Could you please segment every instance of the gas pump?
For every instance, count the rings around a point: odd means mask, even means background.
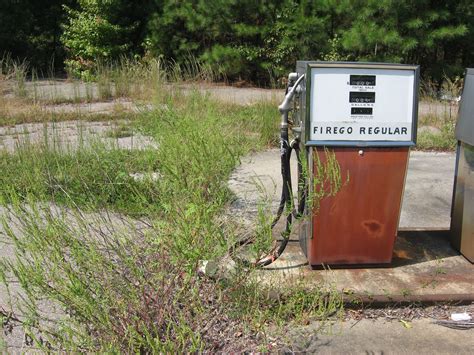
[[[451,242],[455,249],[459,251],[472,263],[474,263],[474,69],[468,68],[466,72],[459,113],[455,134],[458,141],[455,178],[453,198],[451,218]]]
[[[297,61],[297,73],[291,73],[285,98],[279,108],[281,115],[281,158],[283,185],[281,201],[273,226],[281,216],[284,209],[291,210],[287,215],[286,229],[279,244],[268,255],[257,262],[259,266],[268,265],[280,256],[287,243],[294,218],[301,218],[299,234],[300,244],[311,266],[316,267],[323,265],[373,265],[390,263],[397,232],[410,148],[416,144],[419,77],[419,66],[398,64],[337,62]],[[312,192],[316,163],[325,160],[328,151],[337,159],[341,172],[349,173],[349,179],[335,196],[326,197],[318,203],[318,207],[307,205],[308,197]],[[294,149],[298,158],[299,200],[294,208],[289,161]],[[303,176],[301,171],[302,163],[308,167],[308,176]],[[291,141],[289,131],[289,116],[292,112],[291,129]]]

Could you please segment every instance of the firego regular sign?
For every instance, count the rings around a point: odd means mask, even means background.
[[[373,146],[394,145],[414,145],[416,136],[417,94],[418,66],[378,64],[350,63],[318,63],[310,65],[309,71],[310,87],[308,99],[310,103],[308,135],[310,141],[327,145],[352,145],[356,142]]]

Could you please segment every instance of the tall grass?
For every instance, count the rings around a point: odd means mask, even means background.
[[[51,112],[52,108],[44,105],[75,104],[101,102],[121,98],[132,100],[138,103],[143,102],[149,104],[169,90],[176,90],[175,83],[211,81],[216,79],[218,75],[213,73],[208,67],[191,57],[183,63],[163,63],[160,59],[152,58],[138,60],[124,57],[116,62],[106,63],[97,63],[93,76],[86,82],[70,78],[67,82],[57,81],[54,76],[46,77],[40,77],[34,68],[30,68],[26,61],[18,62],[5,55],[0,60],[0,125],[34,122],[69,120],[75,115],[82,119],[96,120],[104,115],[93,118],[94,114],[82,114],[84,110],[77,112]],[[11,91],[13,95],[4,96]],[[116,106],[120,107],[120,102],[116,102]]]
[[[218,68],[214,69],[211,66],[200,61],[196,58],[192,56],[188,56],[184,61],[180,63],[172,61],[168,63],[165,63],[166,72],[169,73],[166,78],[171,82],[214,82],[221,79],[225,79]]]
[[[0,81],[9,81],[14,84],[13,86],[15,95],[21,98],[25,98],[27,95],[26,84],[27,76],[29,72],[29,65],[26,60],[20,61],[13,60],[10,55],[4,54],[0,60]]]
[[[238,237],[220,217],[232,197],[227,185],[228,177],[243,155],[274,144],[277,138],[278,116],[273,103],[242,107],[218,102],[197,91],[186,94],[163,86],[172,74],[166,74],[158,62],[143,64],[124,61],[119,68],[103,67],[104,85],[112,85],[114,95],[125,95],[154,101],[156,109],[139,115],[129,128],[156,139],[159,150],[128,151],[99,144],[68,150],[61,149],[46,138],[44,142],[20,145],[14,153],[0,152],[0,204],[4,208],[0,241],[14,246],[14,255],[0,261],[0,279],[9,290],[12,300],[8,309],[0,309],[0,315],[20,323],[36,344],[45,350],[133,352],[166,352],[256,349],[264,341],[262,325],[301,319],[302,315],[326,318],[341,307],[340,296],[330,289],[319,288],[308,290],[297,288],[284,291],[278,301],[270,296],[270,288],[261,286],[249,270],[235,274],[234,282],[197,279],[196,268],[200,260],[223,257]],[[51,305],[61,310],[59,318],[51,319],[48,309]],[[232,347],[242,335],[246,342],[241,348]],[[136,173],[159,178],[134,179]],[[178,74],[201,69],[192,65]],[[16,281],[21,286],[18,294],[12,286]]]
[[[446,113],[439,115],[430,114],[420,117],[418,127],[419,125],[416,149],[434,151],[454,151],[457,144],[457,141],[455,135],[455,128],[458,114]]]

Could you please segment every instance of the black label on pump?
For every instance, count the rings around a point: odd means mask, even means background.
[[[375,86],[376,84],[376,76],[374,75],[350,75],[350,85],[355,86]]]
[[[372,108],[360,107],[352,107],[351,110],[351,115],[371,115],[373,114],[373,110]]]
[[[375,92],[350,92],[349,95],[349,102],[352,103],[375,103]]]

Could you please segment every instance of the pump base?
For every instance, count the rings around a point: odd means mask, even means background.
[[[328,197],[321,200],[319,210],[312,213],[311,231],[307,236],[307,256],[310,266],[331,265],[350,265],[389,264],[392,259],[393,246],[397,232],[403,192],[409,154],[409,148],[380,148],[334,147],[328,149],[333,152],[340,166],[343,183],[349,173],[348,180],[334,197]],[[324,163],[326,156],[323,149],[314,149],[313,153],[318,155],[320,161]]]

